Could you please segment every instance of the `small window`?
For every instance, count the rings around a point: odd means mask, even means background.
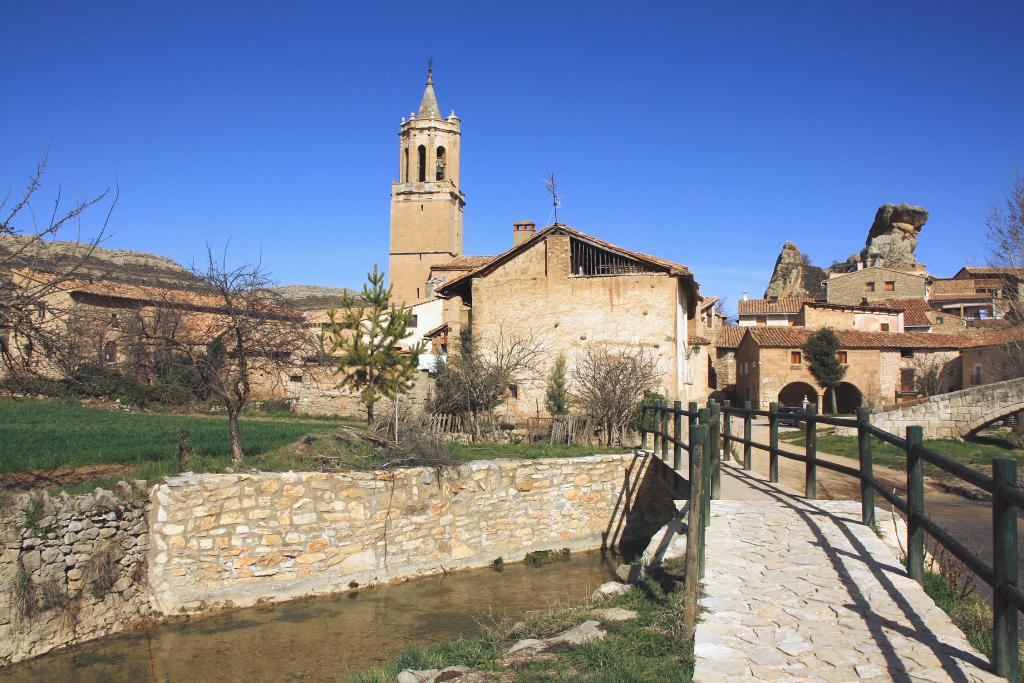
[[[411,316],[411,320],[409,324],[409,327],[417,327],[418,325],[418,315],[415,314]]]
[[[902,369],[900,375],[901,393],[914,393],[914,385],[915,373],[913,369]]]
[[[895,281],[884,281],[884,291],[891,292],[895,291]]]
[[[880,326],[880,331],[885,332],[889,332],[890,330],[890,324],[888,323],[881,323]]]
[[[514,384],[510,384],[508,387],[510,396],[513,399],[518,399],[519,395],[518,386]]]
[[[848,358],[847,351],[837,351],[837,361],[841,364],[848,364]]]
[[[802,353],[799,351],[791,351],[790,356],[790,361],[792,365],[800,365],[802,362]]]
[[[901,349],[901,358],[914,358],[914,353],[913,349]]]
[[[761,326],[765,326],[767,323],[767,317],[765,316],[756,316],[756,325]]]
[[[303,379],[303,375],[290,375],[288,380],[294,383],[301,383]]]
[[[874,292],[875,290],[875,283],[873,282],[866,282],[865,285],[865,292],[870,293]]]
[[[116,362],[117,354],[117,346],[115,341],[109,341],[104,344],[103,351],[103,360],[105,363],[112,364]]]
[[[982,385],[982,365],[979,363],[975,363],[973,367],[971,377],[971,381],[972,385]]]
[[[940,315],[936,317],[936,323],[939,324],[943,324],[944,322],[944,316]]]

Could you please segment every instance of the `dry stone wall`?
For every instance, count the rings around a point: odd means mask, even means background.
[[[149,579],[158,605],[164,613],[190,612],[228,604],[239,606],[340,590],[405,577],[489,564],[499,556],[507,561],[519,560],[532,551],[563,548],[592,549],[649,534],[668,521],[676,511],[669,495],[648,471],[645,456],[624,454],[530,461],[477,461],[444,472],[425,467],[383,472],[183,475],[154,488],[150,520],[153,533]]]
[[[56,499],[45,496],[18,495],[6,505],[7,511],[0,519],[0,539],[3,554],[0,560],[0,665],[10,664],[60,647],[117,632],[145,618],[151,612],[145,576],[149,536],[143,502],[132,502],[133,491],[125,489],[129,503],[117,499],[109,492],[97,490],[94,494]]]

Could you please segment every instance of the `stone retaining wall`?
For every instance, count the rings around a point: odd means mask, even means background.
[[[227,604],[240,606],[347,589],[351,587],[453,569],[486,565],[499,557],[507,561],[521,560],[530,551],[564,548],[591,549],[652,533],[675,514],[671,498],[648,471],[645,456],[625,454],[528,461],[477,461],[442,473],[426,467],[385,472],[183,475],[154,488],[150,516],[153,539],[149,560],[149,579],[158,606],[165,614],[196,611]]]
[[[145,576],[148,534],[143,502],[122,502],[108,492],[98,490],[95,494],[57,499],[43,495],[18,495],[6,504],[6,511],[0,518],[0,640],[0,665],[16,662],[60,647],[115,633],[144,618],[151,612]],[[134,496],[129,486],[123,492],[129,500]]]

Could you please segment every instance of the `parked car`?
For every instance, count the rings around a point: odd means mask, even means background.
[[[778,410],[778,416],[777,424],[781,426],[799,426],[801,421],[805,418],[805,411],[802,407],[796,406],[780,406]]]

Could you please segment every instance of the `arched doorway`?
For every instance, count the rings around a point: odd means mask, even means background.
[[[835,395],[837,413],[844,414],[849,414],[854,412],[857,408],[861,406],[863,401],[862,393],[854,384],[847,382],[840,382],[836,387]],[[831,411],[832,407],[832,389],[830,388],[825,391],[823,406],[824,411]]]
[[[779,391],[778,398],[779,404],[783,406],[798,407],[803,406],[805,400],[810,403],[816,405],[818,402],[818,394],[816,389],[811,385],[805,382],[793,382],[786,385]]]

